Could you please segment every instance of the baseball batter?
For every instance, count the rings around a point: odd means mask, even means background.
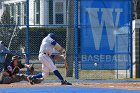
[[[32,85],[33,83],[33,79],[38,78],[43,78],[41,77],[45,78],[49,75],[49,71],[51,71],[58,77],[61,82],[61,85],[73,85],[65,80],[64,79],[57,69],[50,57],[54,51],[54,48],[62,53],[65,53],[65,49],[60,46],[56,41],[55,34],[53,33],[51,33],[47,35],[42,41],[42,43],[40,47],[39,56],[39,60],[42,64],[42,73],[37,74],[29,77],[29,80]]]

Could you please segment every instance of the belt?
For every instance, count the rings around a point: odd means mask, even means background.
[[[39,52],[39,54],[44,54],[49,56],[49,54],[45,53]]]
[[[48,54],[46,53],[38,52],[40,53],[38,54]]]

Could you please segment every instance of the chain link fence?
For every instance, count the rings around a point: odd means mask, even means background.
[[[18,0],[14,2],[14,0],[8,1],[5,0],[2,4],[3,13],[1,17],[0,26],[0,41],[5,42],[6,47],[12,52],[6,55],[6,53],[1,50],[0,56],[2,61],[2,57],[6,57],[6,64],[10,63],[12,55],[20,55],[22,58],[22,63],[35,64],[35,74],[41,72],[41,64],[38,59],[39,51],[40,46],[43,38],[47,36],[50,33],[55,33],[56,35],[57,41],[62,47],[66,49],[66,60],[68,67],[66,70],[64,59],[61,58],[57,60],[53,60],[58,69],[63,76],[68,79],[111,79],[126,78],[130,78],[130,66],[129,62],[124,63],[125,65],[129,65],[129,69],[120,70],[116,68],[115,69],[111,68],[112,64],[108,63],[101,65],[99,65],[103,63],[97,60],[96,61],[92,60],[86,63],[82,62],[82,58],[85,54],[90,60],[95,54],[99,56],[103,55],[99,52],[93,52],[90,46],[93,44],[87,40],[93,39],[88,32],[91,28],[100,30],[98,27],[92,27],[89,25],[87,20],[85,20],[85,24],[87,21],[87,25],[83,25],[82,22],[82,17],[88,14],[82,15],[81,13],[85,14],[85,9],[88,5],[82,8],[83,4],[86,0]],[[118,40],[120,41],[123,38],[127,44],[123,49],[128,48],[128,51],[124,53],[121,53],[116,50],[115,54],[110,54],[106,53],[105,55],[129,55],[130,50],[131,46],[131,41],[129,35],[130,33],[127,33],[128,35],[118,36]],[[106,8],[108,0],[102,0],[104,1],[98,0],[93,0],[96,3],[102,2],[102,7]],[[50,75],[47,79],[58,79],[50,71]],[[89,44],[85,45],[87,50],[83,50],[83,45],[85,41]],[[23,69],[21,73],[29,74],[27,70]],[[82,51],[91,51],[90,54]],[[118,50],[119,45],[114,47]],[[132,60],[128,56],[128,61]],[[110,2],[118,2],[114,0]],[[128,0],[128,4],[132,3]],[[104,45],[106,41],[102,41]],[[3,64],[4,60],[0,63]],[[88,0],[88,2],[92,1],[92,0]],[[85,38],[82,36],[88,36]],[[106,66],[109,69],[105,69]],[[118,1],[119,3],[123,1]],[[102,45],[104,46],[106,50],[106,46]],[[106,37],[106,34],[103,36]],[[117,61],[116,65],[119,62]],[[121,46],[124,44],[120,44]],[[87,69],[88,67],[89,65],[89,69]],[[115,42],[119,43],[118,41]]]

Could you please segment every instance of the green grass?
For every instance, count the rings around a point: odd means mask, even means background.
[[[111,70],[79,70],[79,79],[114,79],[115,77],[115,72]],[[63,66],[60,68],[58,67],[59,72],[61,73],[64,78],[68,80],[72,80],[76,78],[75,77],[73,73],[73,77],[66,77],[66,70]],[[58,78],[51,72],[49,76],[48,75],[47,79],[51,80],[55,80]],[[37,72],[41,71],[41,67],[39,66],[37,66],[36,71]]]
[[[82,80],[89,79],[115,79],[116,75],[115,76],[115,71],[113,70],[79,70],[79,79],[84,79]],[[60,65],[59,65],[58,69],[59,71],[65,79],[70,80],[74,80],[75,78],[74,73],[76,72],[73,72],[73,77],[66,77],[66,70],[64,66],[64,64]],[[33,65],[35,66],[35,74],[42,71],[41,69],[41,67],[42,69],[41,64],[37,64]],[[51,71],[50,74],[46,79],[51,80],[57,80],[57,78]],[[119,74],[119,77],[123,78],[121,79],[126,79],[125,76],[126,75],[123,75]],[[26,70],[22,71],[25,72],[25,71]]]

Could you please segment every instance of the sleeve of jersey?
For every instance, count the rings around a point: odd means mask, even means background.
[[[57,42],[54,40],[52,40],[51,43],[54,47],[55,46]]]
[[[56,44],[54,47],[56,50],[61,51],[64,49],[57,43]]]

